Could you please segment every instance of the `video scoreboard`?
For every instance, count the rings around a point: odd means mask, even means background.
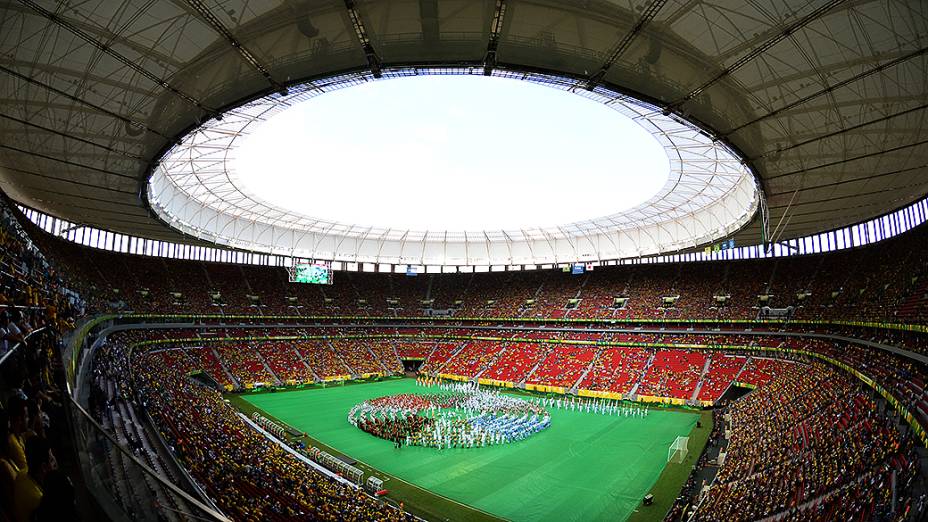
[[[321,284],[326,285],[333,283],[333,273],[330,262],[314,262],[312,263],[295,263],[292,267],[288,267],[289,281],[296,283]]]

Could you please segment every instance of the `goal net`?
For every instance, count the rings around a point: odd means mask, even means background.
[[[674,463],[683,463],[688,454],[688,447],[689,437],[678,436],[671,445],[668,450],[668,456],[667,461]]]

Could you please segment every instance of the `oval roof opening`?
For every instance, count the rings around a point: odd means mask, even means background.
[[[669,161],[663,148],[652,135],[628,117],[600,103],[567,92],[513,79],[476,76],[415,76],[387,81],[369,82],[297,103],[255,127],[237,149],[230,170],[240,187],[265,203],[307,216],[339,222],[396,229],[450,231],[505,230],[555,226],[613,214],[649,200],[668,182]]]

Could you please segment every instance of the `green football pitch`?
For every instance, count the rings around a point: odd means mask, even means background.
[[[239,396],[267,414],[307,433],[309,437],[376,470],[428,491],[500,518],[516,521],[560,521],[627,520],[639,506],[665,468],[669,447],[676,437],[689,435],[699,418],[698,414],[660,409],[652,410],[647,417],[620,417],[552,409],[550,428],[523,440],[509,444],[481,448],[442,450],[420,447],[394,448],[392,443],[367,434],[348,423],[347,414],[352,406],[367,399],[401,393],[426,393],[428,389],[416,386],[413,378],[370,383]],[[469,518],[465,511],[446,510],[441,519]],[[430,501],[421,495],[408,499],[410,507]],[[401,482],[386,480],[385,488],[399,491]],[[689,461],[700,450],[691,441]]]

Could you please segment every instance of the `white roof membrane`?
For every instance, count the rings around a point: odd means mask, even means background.
[[[260,137],[262,124],[283,116],[294,107],[311,107],[315,97],[349,86],[409,76],[409,69],[388,70],[382,80],[358,73],[321,80],[247,103],[199,126],[162,157],[148,185],[149,202],[157,214],[174,228],[198,238],[233,247],[300,257],[345,261],[463,266],[467,265],[530,264],[617,259],[661,253],[691,247],[730,235],[750,221],[759,205],[759,194],[753,175],[733,151],[692,124],[633,98],[600,87],[592,92],[576,88],[570,79],[547,75],[517,75],[533,88],[543,85],[562,91],[561,96],[579,95],[617,113],[617,119],[633,121],[662,150],[667,167],[665,182],[650,198],[628,207],[617,204],[613,211],[594,212],[580,200],[550,194],[545,204],[560,203],[575,213],[593,212],[582,219],[516,226],[507,223],[481,228],[450,228],[436,215],[437,226],[410,227],[384,220],[351,221],[311,211],[296,211],[256,195],[235,169],[241,165],[242,146],[253,132]],[[467,192],[440,195],[452,218],[462,204],[477,210],[483,200],[468,201]],[[351,202],[327,193],[326,175],[351,175],[349,171],[314,176],[312,190],[345,206]],[[416,69],[416,75],[449,73],[441,69]],[[459,69],[458,74],[482,75],[480,69]],[[621,158],[612,158],[614,168],[622,168]],[[591,196],[604,211],[603,197]],[[591,191],[601,190],[595,182],[588,187]],[[389,195],[384,195],[384,206],[390,206]],[[501,70],[500,76],[516,77]]]

